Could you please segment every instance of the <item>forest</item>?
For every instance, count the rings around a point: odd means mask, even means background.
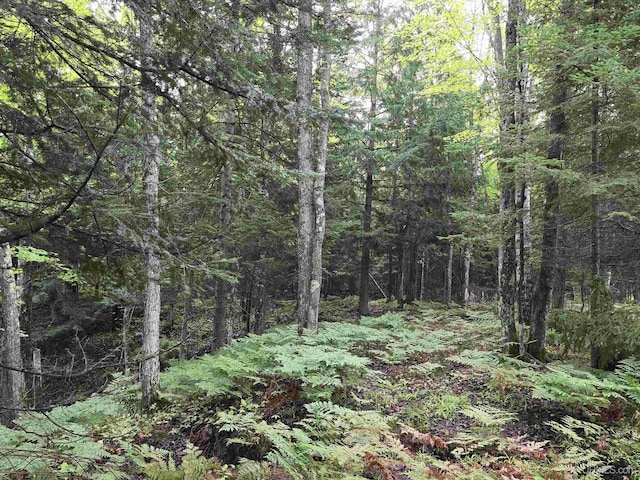
[[[640,479],[640,3],[629,0],[0,0],[0,477],[9,479],[344,480],[496,479],[501,480]]]

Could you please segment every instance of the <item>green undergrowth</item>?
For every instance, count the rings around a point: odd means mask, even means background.
[[[620,363],[614,372],[602,372],[560,361],[541,366],[506,357],[498,352],[500,324],[488,308],[445,307],[431,302],[408,306],[407,311],[345,322],[322,323],[319,334],[298,336],[294,326],[278,326],[260,336],[250,335],[212,355],[176,363],[161,374],[162,396],[151,412],[142,416],[137,405],[138,390],[129,378],[117,377],[107,391],[90,399],[44,413],[23,415],[15,429],[0,428],[0,470],[19,478],[133,478],[140,474],[153,479],[374,479],[393,480],[441,478],[462,479],[523,479],[626,478],[606,475],[612,472],[629,472],[627,479],[640,472],[640,416],[640,361],[631,358]]]

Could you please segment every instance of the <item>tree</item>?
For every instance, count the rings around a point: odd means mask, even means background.
[[[23,406],[23,399],[25,392],[25,378],[23,370],[20,328],[20,313],[18,288],[14,272],[11,247],[6,243],[1,245],[0,260],[0,288],[2,292],[2,326],[3,330],[1,348],[2,355],[0,356],[3,366],[0,372],[2,383],[0,395],[4,408],[0,409],[0,423],[7,425],[16,417]]]
[[[142,361],[141,368],[142,402],[143,408],[148,408],[155,400],[160,379],[160,310],[161,306],[160,291],[161,264],[157,246],[159,239],[159,203],[158,196],[160,176],[160,140],[157,130],[157,111],[155,89],[155,83],[149,75],[154,68],[155,38],[153,19],[153,6],[150,2],[144,1],[133,5],[139,23],[141,54],[140,62],[143,70],[142,77],[142,102],[140,110],[144,131],[142,146],[147,227],[143,239],[142,246],[145,256],[147,283],[143,327]]]
[[[309,314],[311,286],[313,234],[314,227],[313,202],[313,151],[311,114],[313,85],[312,80],[313,53],[312,18],[312,1],[308,0],[300,3],[298,10],[298,30],[297,34],[298,52],[296,87],[296,97],[298,128],[297,143],[298,171],[298,197],[299,209],[297,243],[298,271],[298,287],[297,300],[299,331],[305,328],[316,330],[318,325],[309,324]]]

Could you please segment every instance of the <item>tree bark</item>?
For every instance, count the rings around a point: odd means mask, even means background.
[[[4,396],[2,404],[8,408],[0,408],[0,419],[3,425],[9,425],[16,418],[20,408],[22,408],[25,389],[25,378],[22,359],[20,333],[20,312],[18,292],[13,266],[11,248],[7,243],[0,246],[0,287],[2,291],[2,316],[4,329],[2,347],[2,362],[10,368],[4,369],[3,378],[6,382],[3,386]]]
[[[122,321],[122,347],[123,351],[122,358],[123,359],[122,370],[123,375],[128,375],[129,371],[130,346],[129,343],[129,329],[134,309],[132,306],[126,306],[124,309]]]
[[[228,282],[222,278],[218,278],[216,281],[214,314],[211,347],[212,352],[221,348],[226,344],[228,335],[227,328],[227,310]],[[227,235],[231,224],[231,165],[227,162],[223,168],[220,187],[222,200],[220,208],[219,219],[222,231]],[[227,115],[227,133],[232,134],[234,129],[235,117],[231,110]],[[225,258],[231,257],[231,252],[227,244],[228,238],[223,239],[222,253]]]
[[[328,149],[330,102],[331,59],[326,45],[321,51],[320,80],[320,104],[322,111],[322,115],[319,121],[318,144],[318,156],[316,166],[316,175],[314,180],[313,197],[315,220],[315,227],[312,248],[310,298],[309,312],[307,320],[308,328],[316,332],[318,328],[318,318],[320,297],[322,289],[323,263],[322,251],[325,233],[325,226],[326,220],[324,194]],[[323,27],[325,36],[329,34],[329,24],[331,16],[331,0],[326,0],[323,12]]]
[[[417,257],[417,247],[416,242],[412,240],[409,246],[408,274],[407,291],[407,297],[406,301],[409,305],[416,300],[416,286],[417,266],[418,262]]]
[[[525,178],[521,184],[516,199],[517,207],[519,214],[516,241],[516,264],[517,300],[519,323],[519,353],[521,357],[526,353],[530,327],[531,327],[532,303],[532,286],[533,288],[531,258],[533,246],[531,228],[531,212],[530,208],[531,194],[530,185]]]
[[[142,76],[142,101],[140,112],[145,130],[143,141],[144,188],[146,204],[147,227],[143,239],[143,249],[145,253],[147,281],[146,299],[143,323],[143,334],[141,375],[142,393],[142,405],[145,410],[155,401],[159,385],[160,363],[159,355],[160,345],[160,311],[161,307],[160,288],[161,264],[156,245],[159,238],[159,204],[158,199],[159,183],[160,139],[157,133],[157,109],[154,83],[147,72],[154,68],[155,39],[152,16],[152,5],[145,1],[136,3],[135,11],[140,25],[141,64],[145,72]]]
[[[312,1],[306,0],[300,3],[298,9],[298,56],[296,86],[297,118],[298,124],[297,145],[298,167],[299,174],[298,187],[299,215],[297,233],[298,283],[298,328],[300,335],[308,326],[308,316],[309,310],[312,263],[311,259],[314,224],[313,189],[313,154],[311,113],[313,88],[312,83],[313,44],[312,27]]]
[[[533,297],[532,331],[528,349],[529,355],[541,361],[545,361],[546,335],[546,318],[552,301],[554,282],[557,266],[557,247],[559,208],[558,203],[559,189],[555,178],[552,174],[545,184],[545,202],[541,265]],[[549,131],[552,139],[547,152],[547,159],[561,161],[564,156],[565,142],[564,137],[567,131],[566,115],[564,109],[567,98],[567,92],[566,81],[563,75],[557,74],[555,88],[556,92],[553,102],[553,109],[550,114]]]
[[[183,361],[186,357],[186,343],[189,337],[188,330],[188,325],[192,312],[191,303],[192,297],[187,274],[183,271],[183,311],[180,335],[180,344],[179,359]]]
[[[453,240],[449,240],[448,245],[448,258],[446,272],[445,295],[445,303],[447,304],[451,303],[452,299],[452,289],[453,267],[454,247]]]
[[[368,155],[366,160],[365,199],[363,217],[363,230],[362,251],[360,273],[359,306],[358,310],[361,315],[370,315],[369,300],[369,284],[371,240],[370,236],[372,219],[373,185],[373,169],[375,161],[375,141],[374,137],[375,125],[375,120],[377,113],[377,92],[378,58],[379,51],[378,38],[380,31],[380,4],[379,0],[374,0],[372,3],[375,10],[373,51],[372,56],[373,69],[370,81],[369,94],[370,94]]]

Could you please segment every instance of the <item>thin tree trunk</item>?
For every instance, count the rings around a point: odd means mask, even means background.
[[[470,275],[472,255],[472,250],[470,244],[465,242],[463,252],[463,268],[464,270],[463,274],[464,278],[463,293],[463,301],[466,306],[470,301]],[[479,166],[479,160],[478,155],[474,154],[473,157],[471,169],[471,173],[472,183],[469,198],[469,205],[471,211],[475,208],[475,198],[477,177],[477,173]]]
[[[33,403],[34,409],[37,405],[37,399],[39,390],[42,385],[42,361],[41,352],[39,348],[32,348],[32,380],[31,384]]]
[[[412,241],[409,247],[408,273],[407,292],[407,303],[413,303],[416,299],[416,287],[417,265],[418,262],[417,257],[417,246],[415,241]]]
[[[361,315],[369,315],[369,283],[370,261],[370,242],[371,222],[372,210],[373,188],[373,175],[371,171],[370,159],[367,162],[367,169],[365,185],[365,199],[363,219],[363,230],[362,251],[360,269],[359,302],[358,310]]]
[[[559,189],[555,178],[552,174],[545,184],[545,202],[541,265],[533,297],[532,331],[528,349],[529,355],[541,361],[545,361],[546,335],[546,318],[550,307],[553,294],[554,279],[557,267],[557,247],[559,208],[558,203]],[[567,130],[566,115],[564,109],[567,98],[567,92],[566,81],[563,75],[558,74],[555,86],[556,92],[553,103],[553,109],[550,115],[549,131],[552,138],[547,154],[547,159],[561,161],[564,156],[565,142],[564,138]]]
[[[448,245],[448,258],[446,272],[445,297],[445,303],[447,304],[451,303],[452,299],[452,287],[453,269],[454,247],[453,240],[449,240]]]
[[[498,282],[499,304],[499,314],[503,328],[504,340],[505,347],[508,353],[515,356],[519,353],[518,342],[518,337],[516,331],[514,314],[515,296],[515,284],[514,284],[516,268],[515,255],[515,243],[513,231],[513,217],[514,191],[510,188],[503,188],[500,195],[500,205],[501,213],[507,216],[503,224],[504,236],[504,242],[499,251],[499,268]]]
[[[372,219],[373,185],[373,169],[375,161],[375,141],[374,137],[375,125],[375,120],[377,113],[377,87],[378,65],[378,38],[380,30],[380,1],[374,0],[372,3],[375,9],[374,36],[372,58],[373,64],[372,77],[370,81],[369,132],[368,148],[369,150],[366,162],[365,199],[363,221],[363,231],[362,252],[360,272],[359,306],[358,310],[361,315],[370,315],[369,300],[369,284],[371,240],[370,236]]]
[[[405,250],[404,243],[404,232],[398,237],[398,257],[397,264],[398,266],[396,282],[396,295],[398,307],[401,311],[404,307],[404,278],[405,274],[404,269],[405,258],[404,251]]]
[[[212,352],[221,348],[226,344],[228,335],[227,331],[228,325],[227,318],[227,306],[228,284],[226,280],[219,278],[216,281],[214,315],[211,348]],[[231,223],[231,167],[228,162],[223,169],[221,181],[221,191],[222,201],[219,219],[222,228],[227,234]],[[229,258],[231,253],[227,245],[227,239],[225,238],[222,250],[224,258]],[[228,124],[233,124],[233,115],[229,114],[227,118]]]
[[[122,372],[124,375],[128,375],[129,371],[130,346],[129,345],[129,330],[130,324],[132,317],[134,308],[131,306],[126,306],[124,309],[122,321],[122,346],[123,350],[122,359],[123,359]]]
[[[180,346],[179,359],[183,361],[186,357],[186,343],[189,337],[188,328],[189,321],[191,317],[192,311],[191,304],[192,296],[187,274],[183,271],[183,311],[180,335]]]
[[[5,425],[9,425],[17,416],[19,410],[23,405],[23,398],[25,391],[25,379],[24,375],[20,339],[20,312],[18,292],[13,266],[11,248],[9,244],[2,244],[0,248],[0,288],[2,292],[2,315],[4,329],[2,347],[2,363],[9,367],[3,370],[5,379],[3,405],[7,405],[8,409],[0,409],[0,420]]]
[[[463,300],[465,305],[468,305],[470,302],[470,272],[472,253],[471,248],[469,244],[465,244],[463,253],[464,259],[464,287]]]
[[[517,301],[519,321],[519,354],[522,356],[526,353],[529,331],[531,324],[532,305],[531,301],[533,284],[532,275],[531,254],[533,247],[532,241],[531,226],[530,200],[531,196],[530,187],[528,182],[525,178],[522,183],[517,194],[516,202],[519,213],[518,225],[516,239],[516,263]]]
[[[299,205],[299,213],[297,235],[298,278],[298,330],[300,334],[308,325],[312,263],[311,259],[314,225],[313,186],[313,150],[311,118],[312,96],[313,87],[312,80],[313,47],[312,24],[312,1],[306,0],[300,3],[298,9],[298,53],[296,99],[297,104],[298,122],[297,148],[299,177],[298,181]]]
[[[236,309],[237,289],[236,285],[232,285],[230,289],[230,294],[227,319],[227,344],[231,344],[235,334],[235,327]]]
[[[594,83],[592,86],[592,117],[591,122],[592,126],[591,149],[591,172],[593,176],[599,176],[603,171],[600,155],[601,151],[600,129],[601,111],[601,87],[598,78],[594,78]],[[600,200],[597,194],[593,194],[591,201],[592,216],[591,231],[591,273],[594,278],[602,276],[601,265],[601,223]],[[591,347],[591,363],[592,367],[597,368],[600,363],[600,346],[593,344]],[[599,23],[599,18],[600,0],[593,0],[594,23]]]
[[[428,262],[427,250],[426,247],[423,251],[421,263],[421,274],[422,278],[421,280],[420,299],[421,301],[425,300],[427,284]]]
[[[261,334],[265,332],[267,324],[267,310],[266,289],[264,284],[262,281],[258,281],[256,290],[257,299],[257,303],[255,311],[255,334]]]
[[[320,296],[322,291],[323,259],[322,251],[325,233],[325,205],[324,198],[326,167],[328,151],[330,100],[331,60],[327,47],[323,47],[321,55],[320,76],[320,98],[322,113],[319,123],[318,146],[318,154],[313,191],[313,198],[315,213],[315,229],[313,237],[311,269],[310,303],[307,324],[308,328],[317,332],[318,328],[318,319]],[[331,14],[331,0],[326,0],[323,12],[324,34],[328,36]]]
[[[160,311],[161,307],[160,290],[161,262],[156,246],[159,236],[159,215],[158,206],[160,147],[160,139],[157,133],[157,109],[154,83],[148,72],[154,68],[155,39],[152,16],[152,6],[148,1],[136,3],[134,7],[140,28],[141,62],[144,71],[142,78],[142,101],[140,112],[145,131],[143,142],[144,190],[145,194],[147,225],[142,245],[145,256],[147,282],[145,307],[143,323],[143,334],[141,374],[142,394],[142,405],[145,410],[156,400],[160,377],[160,361],[159,357],[160,343]]]
[[[394,276],[393,265],[393,255],[392,250],[393,246],[392,243],[389,247],[389,250],[387,254],[387,283],[388,293],[386,298],[388,303],[393,297],[395,290]]]

